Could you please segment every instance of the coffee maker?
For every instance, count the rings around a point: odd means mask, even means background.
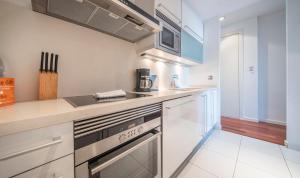
[[[144,68],[140,68],[142,69],[136,69],[136,91],[139,92],[150,92],[151,90],[152,84],[153,86],[153,82],[150,78],[150,69]]]

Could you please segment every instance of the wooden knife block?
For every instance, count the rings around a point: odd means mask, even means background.
[[[39,77],[39,100],[40,100],[56,99],[57,97],[58,79],[58,75],[57,73],[47,72],[40,72]]]
[[[0,78],[0,107],[3,106],[10,105],[14,103],[15,103],[15,96],[14,92],[15,84],[14,78]]]

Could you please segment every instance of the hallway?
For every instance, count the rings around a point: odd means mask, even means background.
[[[221,120],[222,130],[227,131],[246,136],[266,141],[271,142],[277,144],[284,145],[284,141],[286,138],[286,126],[273,124],[262,122],[253,122],[225,117],[222,117]]]

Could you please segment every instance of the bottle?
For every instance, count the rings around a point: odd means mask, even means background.
[[[3,106],[9,105],[15,103],[15,98],[14,89],[15,83],[14,78],[5,78],[4,75],[4,70],[5,68],[2,60],[0,58],[0,107]]]

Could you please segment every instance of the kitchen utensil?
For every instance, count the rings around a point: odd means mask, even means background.
[[[54,68],[54,72],[57,73],[58,67],[58,55],[55,55],[55,62],[54,66],[55,64]]]
[[[49,54],[50,53],[46,52],[45,61],[45,72],[48,72],[48,60]]]
[[[57,98],[58,78],[57,70],[58,60],[58,55],[55,55],[55,59],[54,60],[54,55],[55,54],[51,53],[50,58],[50,65],[49,62],[49,53],[47,52],[44,54],[42,51],[41,60],[41,67],[39,77],[39,98],[40,100],[55,99]],[[45,56],[45,60],[44,58]]]
[[[4,76],[4,72],[5,68],[4,64],[1,58],[0,59],[0,77],[3,77]]]
[[[43,72],[44,68],[44,52],[42,52],[41,55],[41,59],[40,68],[40,72]]]
[[[51,53],[50,64],[50,72],[53,72],[53,65],[54,55],[55,54]]]

